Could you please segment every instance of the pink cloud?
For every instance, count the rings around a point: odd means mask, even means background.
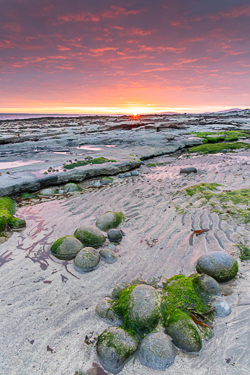
[[[63,51],[67,51],[71,49],[69,48],[64,46],[58,45],[57,48],[57,50]]]
[[[207,17],[213,20],[217,20],[221,18],[234,18],[244,16],[250,17],[250,5],[247,6],[236,7],[231,10],[232,11],[225,12],[221,12],[216,15],[210,15]]]

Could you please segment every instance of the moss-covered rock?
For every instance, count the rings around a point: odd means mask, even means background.
[[[142,365],[146,366],[155,370],[159,370],[164,371],[174,363],[175,357],[175,349],[172,342],[171,337],[162,332],[152,332],[143,339],[140,346],[139,355],[140,360]]]
[[[96,228],[89,226],[82,226],[78,228],[74,231],[74,236],[82,242],[85,246],[96,247],[101,246],[105,241],[105,237],[101,232],[101,231]]]
[[[126,216],[122,213],[121,212],[107,211],[98,218],[96,222],[96,226],[103,231],[108,231],[109,229],[116,228],[124,221],[125,217]]]
[[[78,192],[82,191],[82,188],[78,185],[75,183],[68,183],[64,185],[63,190],[66,192]]]
[[[224,252],[220,251],[216,251],[211,253],[203,255],[197,260],[196,270],[200,273],[204,273],[212,277],[220,282],[224,282],[229,281],[235,277],[238,271],[238,262],[230,255]]]
[[[101,258],[102,258],[108,263],[113,263],[117,261],[117,259],[115,255],[110,249],[106,248],[100,250],[100,254]]]
[[[197,288],[210,295],[217,295],[221,294],[221,290],[220,286],[217,281],[213,278],[207,275],[201,275],[201,276],[196,278],[194,284],[195,289],[197,289]]]
[[[202,341],[198,331],[189,315],[184,312],[180,310],[176,310],[174,314],[172,314],[168,320],[168,324],[166,327],[166,332],[171,336],[173,340],[175,345],[181,349],[187,352],[197,352],[201,350],[202,346]]]
[[[68,235],[67,235],[55,241],[51,247],[51,251],[53,255],[59,259],[66,260],[70,260],[74,258],[79,252],[83,248],[83,244],[76,238],[72,236]]]
[[[100,361],[105,370],[117,373],[122,367],[132,354],[137,350],[138,344],[137,340],[127,332],[121,328],[112,327],[107,329],[98,337],[97,346],[97,353]]]
[[[100,301],[97,305],[95,309],[96,312],[98,316],[108,323],[110,324],[114,323],[118,320],[118,316],[115,313],[112,307],[112,300],[108,297],[106,297]]]
[[[38,194],[42,196],[52,196],[56,194],[58,194],[58,190],[51,188],[45,188],[47,189],[42,189]]]
[[[26,223],[24,219],[12,217],[15,213],[16,209],[16,202],[10,198],[8,197],[2,197],[4,198],[0,198],[0,232],[4,231],[6,229],[20,229],[26,227]]]
[[[86,247],[80,251],[76,256],[74,260],[74,263],[77,270],[81,272],[89,272],[96,268],[99,262],[100,258],[98,250],[95,249],[91,247]]]
[[[123,327],[130,332],[134,334],[143,335],[151,332],[156,326],[160,318],[159,298],[154,288],[148,285],[140,284],[138,285],[132,285],[125,288],[120,291],[118,295],[118,300],[114,302],[113,307],[115,312],[122,318],[123,322]]]

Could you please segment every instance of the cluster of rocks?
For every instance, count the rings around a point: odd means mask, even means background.
[[[103,214],[97,219],[95,227],[85,225],[79,227],[75,230],[74,235],[67,235],[55,241],[51,247],[52,254],[59,259],[64,260],[69,260],[74,259],[74,265],[77,271],[84,272],[89,272],[95,269],[100,261],[100,257],[109,263],[113,263],[117,260],[115,254],[107,247],[102,247],[106,240],[106,238],[103,232],[107,232],[108,240],[112,243],[118,243],[121,241],[124,234],[121,229],[115,229],[123,222],[125,218],[124,214],[120,212],[108,211]]]
[[[174,363],[176,347],[186,352],[199,352],[202,347],[202,340],[213,338],[212,324],[215,317],[225,317],[231,313],[231,308],[221,295],[221,289],[219,283],[231,280],[236,276],[238,269],[238,263],[232,256],[223,252],[213,252],[202,256],[198,260],[196,266],[198,273],[188,277],[178,275],[154,285],[141,281],[132,283],[112,295],[113,299],[106,297],[96,305],[96,314],[107,323],[113,325],[98,336],[96,348],[98,357],[104,369],[113,373],[118,373],[137,350],[142,364],[150,368],[163,371]]]
[[[82,188],[78,185],[75,183],[67,183],[60,189],[47,188],[40,190],[39,195],[42,196],[50,196],[58,194],[62,194],[70,192],[78,192],[82,191]]]

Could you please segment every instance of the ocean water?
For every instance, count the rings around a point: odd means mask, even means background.
[[[49,118],[47,117],[55,118],[62,117],[67,118],[76,117],[95,116],[100,116],[102,115],[90,114],[36,114],[12,113],[0,113],[0,121],[8,120],[27,119],[33,118],[31,119],[40,118]]]

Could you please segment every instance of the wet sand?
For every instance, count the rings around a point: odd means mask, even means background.
[[[73,375],[76,370],[91,370],[93,375],[99,371],[95,364],[99,364],[94,345],[84,343],[85,337],[95,337],[108,327],[95,313],[95,306],[104,297],[110,294],[113,287],[139,277],[146,279],[160,276],[164,279],[177,274],[189,275],[195,271],[195,262],[200,255],[216,250],[234,253],[239,262],[240,269],[236,280],[223,285],[225,299],[232,308],[232,313],[227,318],[216,318],[213,339],[204,343],[202,351],[197,354],[188,354],[178,351],[174,364],[164,372],[152,370],[141,365],[138,357],[132,358],[121,371],[120,375],[158,375],[162,374],[209,375],[248,375],[250,368],[249,343],[250,339],[250,264],[239,261],[234,245],[242,239],[250,241],[250,226],[220,219],[210,208],[194,207],[184,214],[178,213],[175,206],[183,204],[183,199],[176,195],[177,190],[203,182],[215,182],[225,185],[225,189],[238,189],[250,186],[250,152],[242,151],[235,154],[182,157],[178,156],[163,156],[146,162],[163,162],[168,164],[153,168],[143,165],[138,169],[140,176],[118,180],[109,186],[89,190],[67,199],[51,201],[19,208],[17,214],[27,221],[27,228],[21,232],[15,232],[9,240],[0,246],[1,254],[1,303],[2,309],[1,330],[3,339],[1,345],[2,367],[1,374],[46,374]],[[98,216],[108,210],[122,211],[127,216],[122,228],[126,235],[115,250],[118,260],[112,265],[101,261],[95,271],[83,274],[76,271],[72,262],[61,261],[53,257],[49,251],[51,244],[58,238],[71,233],[81,224],[94,225]],[[190,230],[210,228],[209,232],[194,238],[193,246],[189,245]],[[185,166],[195,166],[198,170],[197,174],[183,175],[178,172]]]

